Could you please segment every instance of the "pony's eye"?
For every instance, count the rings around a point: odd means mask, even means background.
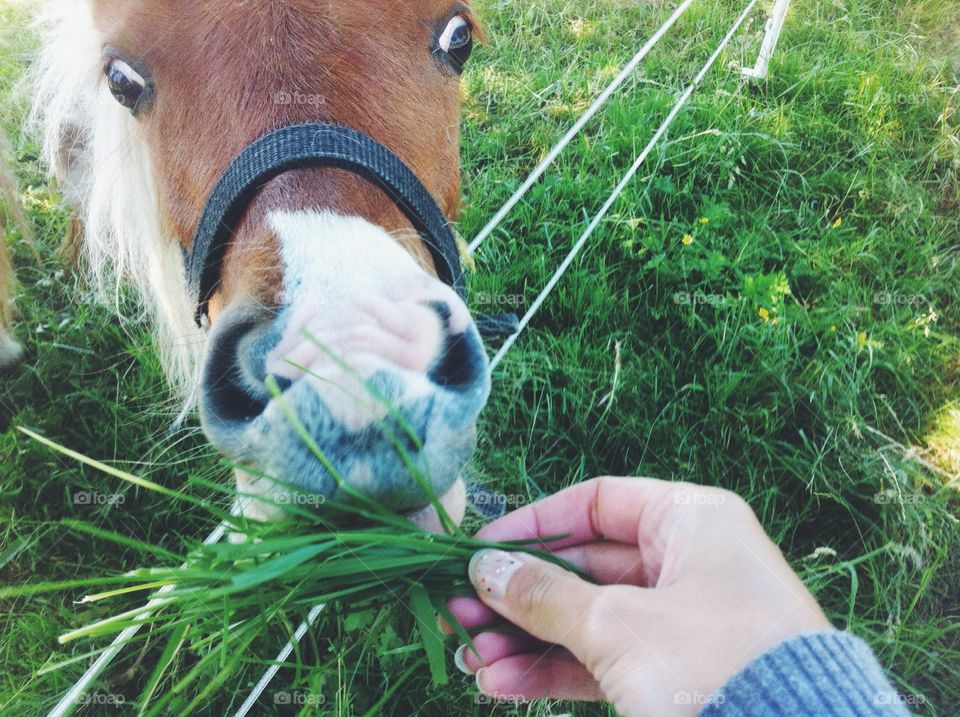
[[[119,59],[111,59],[105,67],[105,73],[109,90],[115,99],[123,106],[132,111],[136,108],[147,88],[147,83],[143,77],[125,62]]]
[[[463,16],[457,15],[451,19],[439,39],[438,43],[439,49],[447,54],[458,68],[463,66],[469,58],[473,48],[473,38],[471,25]]]

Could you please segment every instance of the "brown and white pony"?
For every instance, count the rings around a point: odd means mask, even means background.
[[[12,329],[12,303],[15,278],[12,265],[3,237],[4,223],[0,215],[0,370],[4,370],[16,365],[22,357],[22,346],[13,338]],[[4,183],[6,179],[0,175],[0,183]]]
[[[6,213],[29,239],[29,226],[21,210],[17,197],[15,176],[5,161],[8,156],[12,156],[7,138],[0,133],[0,370],[7,369],[17,364],[23,356],[22,347],[13,337],[12,327],[13,299],[15,283],[15,277],[12,263],[6,245],[5,236],[4,207]]]
[[[224,259],[221,282],[210,306],[210,327],[197,328],[182,264],[208,195],[231,160],[252,141],[277,127],[307,122],[333,122],[363,131],[401,157],[421,179],[447,217],[455,217],[459,198],[459,74],[478,28],[467,3],[451,0],[58,0],[46,3],[41,23],[46,28],[37,71],[33,120],[42,134],[45,158],[83,222],[86,263],[101,283],[129,281],[139,290],[172,383],[199,407],[204,430],[211,443],[246,470],[236,471],[240,490],[270,497],[283,493],[274,482],[253,476],[274,476],[312,494],[335,495],[337,486],[283,413],[286,404],[348,483],[397,512],[417,513],[422,524],[436,526],[423,493],[398,453],[396,435],[382,425],[393,420],[411,427],[417,436],[405,446],[453,515],[463,515],[464,493],[461,472],[475,445],[475,422],[489,394],[488,362],[467,307],[453,290],[437,279],[430,253],[390,199],[358,177],[333,168],[288,171],[266,185],[242,218]],[[280,515],[276,507],[256,500],[247,515],[268,519]],[[266,378],[275,376],[285,392],[279,401],[268,392]],[[229,375],[229,391],[211,387]]]

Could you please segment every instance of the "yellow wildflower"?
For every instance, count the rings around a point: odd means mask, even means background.
[[[694,240],[692,234],[685,234],[681,241],[684,246],[688,246],[693,243]]]
[[[843,223],[843,221],[842,217],[839,217],[833,222],[832,227],[833,229],[837,229],[841,227]]]
[[[764,307],[760,307],[759,311],[759,315],[764,321],[768,321],[770,317],[770,312]]]
[[[703,217],[699,219],[699,223],[702,225],[707,225],[710,221],[709,217]]]
[[[454,236],[460,257],[461,261],[465,268],[472,272],[476,272],[476,264],[472,255],[470,254],[467,242],[457,231],[454,231]]]

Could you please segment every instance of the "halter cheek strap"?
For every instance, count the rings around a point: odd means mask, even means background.
[[[247,208],[265,184],[282,173],[296,169],[316,167],[332,167],[347,170],[362,177],[385,192],[413,225],[432,254],[439,278],[456,290],[462,298],[466,294],[458,246],[445,217],[428,191],[408,166],[388,149],[362,132],[338,125],[322,124],[303,124],[284,127],[271,132],[250,144],[235,158],[219,180],[207,202],[192,245],[185,258],[188,286],[197,306],[195,319],[200,325],[207,312],[208,303],[221,277],[223,259],[234,228]]]

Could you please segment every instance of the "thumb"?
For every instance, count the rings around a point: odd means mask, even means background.
[[[482,602],[512,623],[538,639],[551,643],[563,645],[576,654],[582,653],[584,645],[581,641],[580,626],[587,622],[584,618],[601,589],[558,566],[530,555],[486,549],[477,552],[469,563],[469,576]]]

